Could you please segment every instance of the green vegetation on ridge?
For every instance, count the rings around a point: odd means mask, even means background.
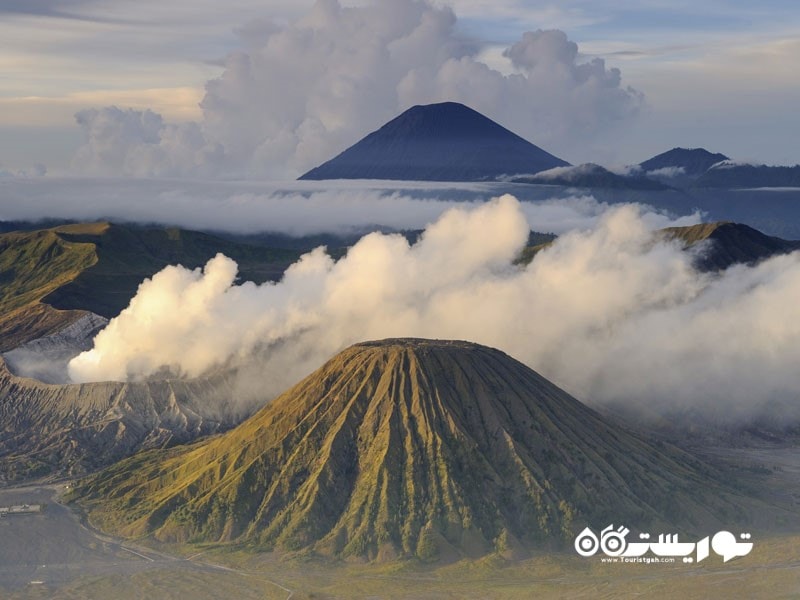
[[[240,244],[203,233],[173,228],[134,227],[108,224],[99,233],[69,226],[56,229],[62,237],[70,242],[91,244],[97,257],[95,264],[84,270],[68,284],[60,287],[42,300],[58,309],[77,309],[88,310],[109,318],[117,315],[128,303],[143,280],[169,265],[180,264],[188,268],[200,267],[220,252],[238,262],[241,278],[259,283],[280,278],[287,266],[297,259],[298,252]]]
[[[42,298],[74,280],[81,273],[96,264],[97,257],[92,244],[67,239],[55,228],[30,232],[11,232],[0,235],[0,350],[7,350],[27,341],[62,329],[81,316],[82,312],[54,310],[51,306],[40,302]],[[98,232],[104,224],[86,225],[87,230]]]
[[[61,225],[49,229],[0,233],[0,351],[7,350],[32,339],[58,331],[89,311],[111,319],[125,308],[143,280],[171,264],[181,264],[189,269],[199,267],[221,252],[238,262],[241,278],[259,283],[280,278],[285,269],[299,257],[300,251],[239,243],[207,234],[174,228],[115,225],[107,222]]]
[[[59,287],[69,282],[98,261],[92,243],[71,240],[55,229],[30,232],[16,232],[0,235],[0,311],[6,312],[39,300]]]

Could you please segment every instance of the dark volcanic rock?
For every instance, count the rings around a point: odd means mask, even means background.
[[[461,104],[447,102],[423,106],[414,106],[332,159],[301,176],[300,179],[318,180],[327,179],[377,179],[400,180],[464,181],[492,180],[502,175],[529,174],[569,164],[534,145],[477,112]]]
[[[693,186],[699,188],[800,188],[800,165],[792,166],[776,166],[724,163],[707,171],[694,182]]]
[[[687,149],[683,148],[675,148],[653,157],[639,164],[643,171],[648,172],[671,168],[682,168],[684,176],[695,177],[707,171],[710,167],[722,161],[728,160],[728,156],[718,153],[712,153],[702,148]]]
[[[800,241],[792,241],[766,235],[746,225],[726,222],[716,222],[684,227],[667,228],[660,233],[672,239],[679,239],[689,248],[702,243],[706,245],[704,249],[698,256],[697,267],[703,271],[721,270],[735,264],[753,264],[771,257],[789,253],[800,249]]]

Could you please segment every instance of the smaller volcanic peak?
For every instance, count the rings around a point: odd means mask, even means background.
[[[96,525],[126,536],[153,535],[162,541],[233,542],[251,548],[314,552],[326,555],[384,560],[412,557],[429,560],[475,557],[495,552],[516,557],[531,547],[569,543],[583,526],[625,522],[639,526],[710,524],[734,508],[701,463],[671,446],[655,445],[600,416],[524,365],[497,350],[466,342],[408,339],[361,343],[346,349],[234,430],[202,444],[136,455],[83,482],[76,494]]]
[[[734,264],[753,264],[771,257],[792,252],[800,248],[800,241],[792,241],[770,236],[744,224],[725,222],[714,222],[685,227],[676,227],[664,229],[661,233],[668,238],[680,240],[688,248],[702,243],[706,244],[706,248],[698,257],[696,266],[702,270],[708,271],[725,269]]]
[[[364,179],[462,181],[493,180],[500,176],[518,173],[532,173],[569,164],[529,142],[469,107],[452,101],[436,104],[412,107],[334,158],[304,174],[299,178],[310,180],[335,179]]]
[[[712,153],[702,148],[675,148],[653,157],[643,162],[639,165],[646,174],[657,175],[662,174],[666,177],[672,177],[679,175],[690,177],[696,177],[704,173],[714,165],[722,161],[728,160],[728,156],[718,153]]]

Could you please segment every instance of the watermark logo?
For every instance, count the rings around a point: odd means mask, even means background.
[[[722,557],[724,562],[749,554],[753,547],[750,533],[741,533],[738,537],[728,531],[718,531],[713,537],[707,536],[696,542],[680,542],[677,534],[660,534],[656,541],[650,541],[650,533],[640,533],[638,542],[628,542],[627,537],[630,531],[626,526],[620,526],[615,530],[613,524],[601,530],[599,538],[588,526],[575,538],[574,544],[575,552],[584,557],[591,557],[601,551],[605,556],[615,559],[619,558],[624,562],[673,562],[677,558],[681,558],[684,563],[698,563],[707,558],[711,551]],[[649,554],[655,555],[656,559],[645,560],[643,557]]]

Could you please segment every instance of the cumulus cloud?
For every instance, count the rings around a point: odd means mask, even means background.
[[[211,260],[203,271],[169,267],[142,285],[135,299],[95,340],[95,348],[71,361],[70,372],[75,381],[146,377],[165,365],[178,372],[193,376],[216,364],[255,353],[262,357],[262,383],[276,394],[341,349],[356,341],[401,336],[465,339],[501,348],[591,404],[622,402],[658,413],[693,410],[727,421],[749,417],[782,404],[790,406],[796,419],[800,352],[800,253],[783,256],[752,266],[738,266],[717,274],[701,274],[693,268],[693,255],[654,234],[635,206],[611,208],[594,227],[563,235],[525,267],[512,264],[526,240],[529,227],[520,203],[509,195],[473,209],[450,209],[428,228],[414,246],[398,235],[368,234],[344,258],[335,263],[321,248],[302,257],[278,284],[234,284],[236,264],[221,255]]]
[[[410,106],[443,101],[463,102],[553,152],[569,154],[609,126],[635,116],[643,100],[640,93],[622,85],[620,71],[606,67],[601,58],[581,63],[576,46],[559,30],[528,32],[505,52],[516,72],[504,75],[481,60],[482,40],[467,40],[457,31],[455,15],[450,8],[437,8],[421,0],[393,0],[356,7],[342,7],[337,0],[319,0],[306,16],[286,24],[267,20],[251,22],[240,30],[242,48],[224,58],[222,76],[207,82],[201,123],[171,125],[152,112],[106,108],[77,114],[87,140],[74,161],[75,168],[90,173],[167,176],[202,175],[267,178],[295,177],[334,155]]]
[[[179,174],[187,176],[208,176],[214,172],[224,157],[223,147],[206,139],[197,123],[169,124],[158,114],[150,110],[121,109],[113,106],[100,109],[88,109],[76,113],[76,121],[83,131],[85,142],[79,149],[73,159],[73,166],[86,175],[100,175],[115,174],[127,176],[150,176],[161,177]]]

